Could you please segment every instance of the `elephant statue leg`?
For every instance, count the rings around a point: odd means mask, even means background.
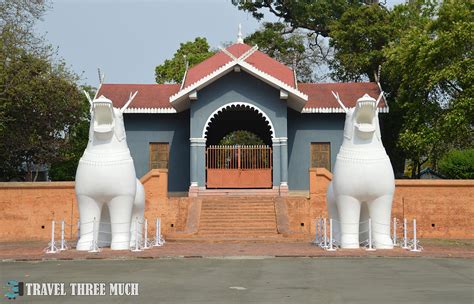
[[[372,228],[373,240],[375,241],[375,245],[377,249],[393,249],[393,243],[390,234],[390,227],[391,223],[390,219],[393,195],[389,194],[380,197],[368,203],[369,212],[372,220]]]
[[[132,212],[134,197],[132,196],[117,196],[111,200],[108,204],[108,208],[110,213],[111,225],[112,238],[111,243],[111,250],[125,250],[129,249],[130,239],[130,230],[129,230],[132,217]]]
[[[110,246],[111,242],[111,223],[109,210],[107,206],[107,204],[104,204],[102,208],[100,223],[99,227],[98,244],[99,247],[106,247]]]
[[[367,203],[362,203],[361,206],[360,220],[359,229],[359,240],[361,241],[368,240],[369,236],[369,225],[368,221],[370,216],[369,214],[368,205]]]
[[[359,248],[359,224],[361,204],[360,201],[353,197],[344,195],[337,196],[337,209],[339,213],[339,217],[341,230],[341,248]],[[337,222],[332,224],[337,225]]]
[[[133,208],[132,213],[132,220],[130,228],[131,233],[130,240],[130,247],[135,246],[135,221],[138,217],[139,222],[138,225],[139,232],[143,231],[144,214],[145,202],[145,194],[143,186],[137,178],[136,185],[136,192],[134,200]],[[142,241],[142,236],[143,235],[139,234],[139,241]]]
[[[80,237],[77,244],[76,249],[82,251],[86,251],[90,250],[92,245],[92,241],[98,239],[99,223],[101,216],[101,212],[103,203],[95,200],[90,197],[83,195],[77,196],[79,212],[80,216]],[[94,219],[96,226],[94,232]]]
[[[332,183],[330,183],[328,187],[327,196],[327,205],[328,217],[329,219],[333,219],[333,238],[336,242],[340,243],[341,239],[340,226],[340,222],[339,215],[335,198],[333,190]]]

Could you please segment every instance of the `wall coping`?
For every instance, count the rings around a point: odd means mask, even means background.
[[[324,168],[309,168],[309,172],[315,172],[317,176],[323,176],[327,178],[328,180],[332,180],[333,174],[331,172]]]
[[[473,187],[474,191],[474,180],[470,179],[471,180],[461,180],[449,179],[431,180],[409,179],[399,179],[395,181],[396,186],[413,187]]]
[[[400,179],[399,179],[395,181],[396,186],[413,187],[455,187],[474,187],[474,180],[471,179],[467,180],[455,180],[451,179],[431,180]],[[19,188],[74,188],[75,182],[71,181],[58,181],[56,182],[0,182],[0,189]],[[168,169],[152,169],[139,179],[143,184],[153,177],[158,177],[162,174],[168,174]],[[324,168],[310,168],[309,171],[319,176],[323,176],[329,180],[332,180],[332,173]]]
[[[0,182],[0,189],[22,188],[56,188],[60,189],[69,188],[74,188],[75,182],[73,181],[59,181],[55,182]]]
[[[55,181],[53,182],[0,182],[0,189],[6,189],[27,188],[31,189],[40,188],[50,188],[65,189],[70,188],[72,189],[76,186],[74,181]],[[158,177],[162,174],[167,174],[169,169],[153,169],[148,172],[142,177],[140,179],[141,183],[143,184],[153,177]]]
[[[395,186],[412,187],[473,187],[474,191],[474,180],[472,179],[461,180],[455,179],[438,179],[434,180],[408,179],[395,179]],[[328,179],[328,180],[332,180],[332,173],[327,170],[328,169],[322,168],[310,168],[309,171],[310,173],[314,173],[318,176],[322,176]]]
[[[166,174],[168,173],[168,169],[153,169],[149,171],[144,175],[144,176],[140,178],[140,182],[143,184],[144,184],[153,177],[158,177],[162,174]]]

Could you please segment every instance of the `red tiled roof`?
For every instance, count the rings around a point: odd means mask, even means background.
[[[293,70],[265,54],[257,50],[245,60],[245,62],[283,82],[294,88],[295,86]],[[189,69],[185,79],[184,88],[189,86],[203,78],[219,68],[232,61],[232,58],[222,51],[220,51],[206,60],[196,65]],[[226,48],[226,50],[237,58],[253,47],[242,43],[237,43]]]
[[[180,84],[103,84],[100,88],[98,96],[104,95],[106,97],[112,100],[115,107],[122,107],[128,100],[130,93],[139,92],[128,108],[173,108],[169,101],[169,97],[179,91]]]
[[[358,99],[362,97],[366,93],[372,97],[377,99],[380,94],[380,90],[377,84],[372,82],[360,82],[356,83],[352,82],[353,83],[298,83],[298,89],[302,92],[309,96],[304,108],[340,108],[340,106],[332,94],[331,90],[339,94],[340,98],[346,107],[354,107]],[[385,107],[385,101],[383,97],[379,104],[379,107]]]
[[[295,89],[295,82],[294,73],[292,69],[277,61],[266,54],[259,51],[255,51],[252,55],[248,57],[245,61],[260,70],[270,75]]]

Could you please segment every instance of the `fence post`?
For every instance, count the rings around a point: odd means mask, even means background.
[[[100,252],[100,250],[98,246],[98,241],[96,238],[96,232],[97,228],[96,219],[94,216],[93,223],[93,227],[92,234],[93,234],[91,246],[90,250],[87,252],[93,253]],[[97,239],[98,237],[99,231],[97,234]]]
[[[144,244],[143,248],[146,249],[150,248],[150,246],[148,244],[148,223],[147,219],[145,219],[144,226]]]
[[[408,219],[404,218],[404,226],[403,224],[404,234],[403,244],[402,248],[405,249],[409,249],[408,245],[407,232],[407,220]]]
[[[141,251],[139,247],[139,243],[138,238],[139,234],[138,233],[138,217],[136,217],[135,222],[135,248],[130,251],[134,252],[138,252]]]
[[[324,238],[324,244],[323,248],[327,248],[327,220],[325,217],[323,221]]]
[[[397,222],[395,216],[393,219],[393,245],[396,246],[397,246]]]
[[[414,252],[418,252],[422,251],[417,247],[418,240],[417,242],[417,237],[416,228],[417,230],[416,222],[416,218],[414,218],[413,221],[413,249],[409,250],[411,251]]]
[[[331,218],[329,219],[330,227],[330,232],[329,245],[329,249],[328,247],[327,251],[336,251],[336,250],[333,246],[333,219]]]
[[[66,247],[65,240],[65,222],[66,221],[62,220],[61,225],[61,244],[60,251],[63,251],[67,249]]]
[[[55,231],[55,222],[53,219],[52,223],[52,227],[51,238],[50,246],[49,250],[46,251],[46,253],[57,253],[58,250],[57,249],[55,245],[55,239],[54,241]]]
[[[155,247],[159,247],[163,245],[164,243],[164,241],[161,236],[161,222],[159,218],[157,218],[156,221],[156,222],[155,241],[153,245]]]
[[[370,251],[374,251],[377,249],[373,248],[372,243],[372,221],[370,217],[368,221],[369,227],[369,239],[368,241],[369,245],[368,243],[369,247],[365,250]]]

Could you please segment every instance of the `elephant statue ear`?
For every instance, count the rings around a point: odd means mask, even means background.
[[[381,132],[380,127],[378,113],[379,115],[379,104],[383,97],[385,99],[383,90],[381,92],[376,102],[376,113],[375,120],[376,130],[375,134],[377,139],[381,142]]]
[[[334,97],[340,106],[346,114],[345,124],[344,131],[344,137],[349,140],[351,140],[353,131],[352,120],[350,119],[351,115],[351,111],[346,107],[340,98],[339,94],[332,91],[331,91]]]
[[[126,136],[124,125],[123,114],[125,111],[129,106],[138,93],[138,91],[137,90],[134,94],[130,93],[129,99],[127,101],[123,107],[119,109],[118,108],[114,108],[115,123],[115,129],[114,127],[116,138],[120,141],[125,140]]]
[[[344,131],[343,135],[345,139],[351,140],[353,136],[354,128],[353,122],[351,116],[352,118],[352,111],[350,110],[349,109],[347,113],[346,111],[346,116],[345,120]]]
[[[120,109],[114,108],[114,113],[115,125],[114,129],[115,135],[118,141],[120,142],[126,139],[126,135],[124,126],[124,122],[122,113]]]
[[[378,139],[379,142],[381,142],[381,133],[378,114],[379,113],[378,110],[377,110],[375,118],[375,124],[376,130],[375,134],[377,139]]]

